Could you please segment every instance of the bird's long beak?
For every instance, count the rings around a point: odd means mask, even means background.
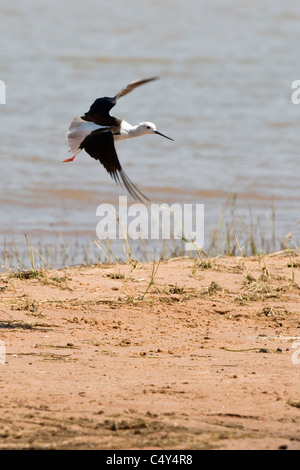
[[[155,130],[154,133],[155,133],[168,139],[173,141],[175,140],[171,138]]]

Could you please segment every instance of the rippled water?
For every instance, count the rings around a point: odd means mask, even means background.
[[[62,160],[69,156],[65,132],[73,116],[86,112],[96,97],[116,94],[124,85],[138,78],[159,75],[161,80],[141,87],[120,100],[111,113],[133,124],[147,120],[156,122],[158,130],[175,139],[175,143],[156,136],[146,136],[117,144],[119,158],[128,175],[155,202],[205,203],[206,243],[209,243],[209,227],[218,226],[221,211],[229,221],[232,208],[230,202],[236,194],[236,208],[246,224],[250,217],[259,218],[266,231],[270,230],[273,206],[276,220],[276,236],[282,237],[290,231],[296,244],[300,241],[299,179],[300,107],[291,103],[291,82],[300,78],[299,44],[300,40],[300,4],[291,1],[267,0],[248,2],[240,0],[187,2],[176,0],[135,0],[107,2],[96,0],[55,2],[31,0],[17,0],[0,6],[1,24],[0,79],[5,81],[7,89],[6,105],[0,105],[1,159],[0,163],[1,183],[0,241],[18,240],[26,232],[31,240],[48,239],[57,234],[86,242],[95,236],[97,206],[104,202],[118,203],[118,195],[124,194],[99,164],[82,151],[73,163],[63,164]]]

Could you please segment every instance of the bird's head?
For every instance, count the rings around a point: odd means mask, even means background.
[[[173,139],[163,134],[156,130],[156,126],[154,123],[150,122],[143,122],[138,125],[138,130],[140,134],[140,135],[145,134],[157,134],[162,136],[168,139],[173,141]]]

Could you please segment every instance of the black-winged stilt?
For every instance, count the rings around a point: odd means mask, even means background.
[[[137,87],[148,82],[158,79],[158,77],[154,77],[146,79],[137,80],[129,84],[113,97],[104,97],[96,99],[90,108],[90,110],[81,117],[75,117],[71,123],[67,133],[66,134],[71,151],[74,156],[63,161],[68,162],[73,161],[77,154],[83,149],[93,158],[100,161],[100,162],[119,185],[123,183],[128,192],[136,199],[141,200],[148,199],[130,180],[122,168],[115,149],[114,141],[155,133],[168,139],[174,140],[157,131],[154,123],[150,122],[142,122],[137,125],[133,126],[125,121],[112,116],[108,113],[114,107],[120,97],[124,96]]]

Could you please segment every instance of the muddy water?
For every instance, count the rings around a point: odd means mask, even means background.
[[[291,103],[291,82],[300,78],[300,63],[297,45],[300,41],[300,4],[278,0],[242,1],[188,1],[170,0],[141,2],[136,0],[108,2],[96,0],[55,2],[31,0],[18,0],[0,6],[1,24],[0,79],[6,83],[6,104],[0,104],[0,132],[1,142],[0,233],[1,241],[22,240],[26,232],[34,245],[39,238],[45,241],[58,234],[80,240],[84,245],[95,236],[97,206],[104,202],[118,203],[118,195],[125,194],[98,163],[82,152],[73,163],[62,164],[62,160],[69,156],[65,132],[73,116],[85,112],[96,97],[115,94],[123,86],[136,78],[159,75],[161,80],[142,87],[119,101],[112,113],[134,124],[146,120],[156,122],[158,130],[174,138],[175,143],[154,135],[118,143],[117,150],[122,164],[128,175],[155,202],[201,203],[205,205],[206,244],[210,243],[210,228],[219,225],[221,215],[223,221],[232,219],[232,200],[240,218],[248,227],[251,218],[264,229],[264,237],[274,237],[274,213],[276,238],[281,238],[290,232],[296,245],[300,241],[299,219],[299,143],[300,107]]]

